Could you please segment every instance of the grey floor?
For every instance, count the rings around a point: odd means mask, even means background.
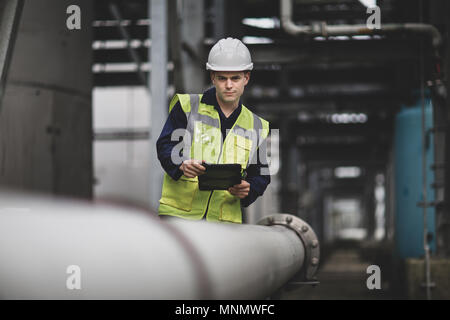
[[[344,300],[391,299],[389,291],[388,283],[381,281],[381,290],[368,290],[366,282],[370,274],[367,274],[367,267],[371,264],[361,260],[356,250],[348,249],[338,249],[332,253],[318,271],[317,278],[321,284],[314,286],[302,286],[288,285],[284,287],[279,294],[278,299],[289,300]]]

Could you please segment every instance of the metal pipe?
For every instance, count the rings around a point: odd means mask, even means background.
[[[163,221],[156,217],[133,209],[33,196],[0,191],[0,298],[7,299],[252,299],[265,298],[278,289],[302,269],[307,280],[312,280],[318,263],[319,253],[317,238],[309,226],[297,217],[281,214],[266,218],[260,223],[270,225],[239,225],[189,221],[175,218]],[[70,265],[79,269],[78,289],[72,289],[66,284],[71,281]]]
[[[0,3],[0,112],[2,108],[2,100],[6,84],[9,66],[13,51],[15,41],[22,11],[24,0],[2,0]]]
[[[428,216],[427,211],[428,205],[427,182],[427,171],[428,167],[427,162],[427,148],[428,150],[427,141],[426,115],[425,102],[425,93],[424,60],[423,53],[424,51],[423,44],[421,41],[420,46],[420,68],[419,72],[420,76],[420,86],[421,108],[422,149],[422,184],[423,218],[423,238],[425,270],[425,283],[427,300],[431,300],[431,281],[430,258],[430,247],[428,241]],[[419,4],[419,12],[422,12],[422,0]],[[420,15],[420,19],[422,20],[422,15]]]
[[[432,45],[436,48],[440,46],[442,42],[442,38],[439,31],[432,25],[420,23],[387,24],[381,25],[381,29],[369,29],[365,24],[353,25],[327,25],[326,22],[322,22],[308,26],[300,26],[295,24],[292,19],[292,0],[280,0],[281,24],[285,31],[293,35],[330,36],[340,36],[384,34],[398,32],[409,32],[428,35],[432,40]]]
[[[149,81],[151,104],[148,112],[150,132],[150,138],[148,142],[149,166],[148,170],[149,200],[150,206],[155,205],[152,209],[156,211],[161,195],[161,188],[163,181],[163,170],[157,157],[156,142],[161,132],[168,115],[168,90],[167,92],[168,80],[167,64],[168,54],[167,50],[168,44],[167,7],[167,2],[164,0],[148,0],[148,5],[149,15],[151,23],[150,27],[151,45],[148,59],[151,63],[150,77]]]

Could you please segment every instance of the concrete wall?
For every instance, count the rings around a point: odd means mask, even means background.
[[[92,3],[88,0],[41,0],[25,2],[10,69],[0,120],[0,184],[12,187],[82,197],[92,197],[92,123],[91,100],[92,81],[91,76],[91,46]],[[69,30],[66,25],[66,21],[69,16],[66,12],[68,5],[78,5],[81,10],[81,30]]]

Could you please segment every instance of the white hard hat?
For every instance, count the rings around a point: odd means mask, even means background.
[[[206,65],[206,70],[219,71],[238,71],[253,70],[253,65],[250,53],[248,49],[240,40],[228,37],[230,38],[222,39],[215,44],[210,51]]]

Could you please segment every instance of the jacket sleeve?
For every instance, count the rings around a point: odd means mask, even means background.
[[[178,100],[171,108],[169,115],[165,123],[161,133],[156,143],[157,151],[158,158],[163,168],[172,179],[177,180],[180,178],[183,173],[179,168],[181,164],[176,164],[172,162],[171,156],[172,150],[178,143],[182,141],[182,137],[178,140],[172,141],[171,136],[174,130],[179,129],[186,129],[187,125],[187,120],[186,115],[183,111],[181,105]]]
[[[241,207],[247,207],[254,202],[257,198],[263,194],[269,184],[271,180],[269,175],[261,175],[262,168],[268,168],[267,155],[267,137],[261,144],[254,156],[257,161],[253,161],[253,164],[250,164],[247,169],[247,176],[245,180],[250,183],[250,190],[248,196],[241,200]]]

